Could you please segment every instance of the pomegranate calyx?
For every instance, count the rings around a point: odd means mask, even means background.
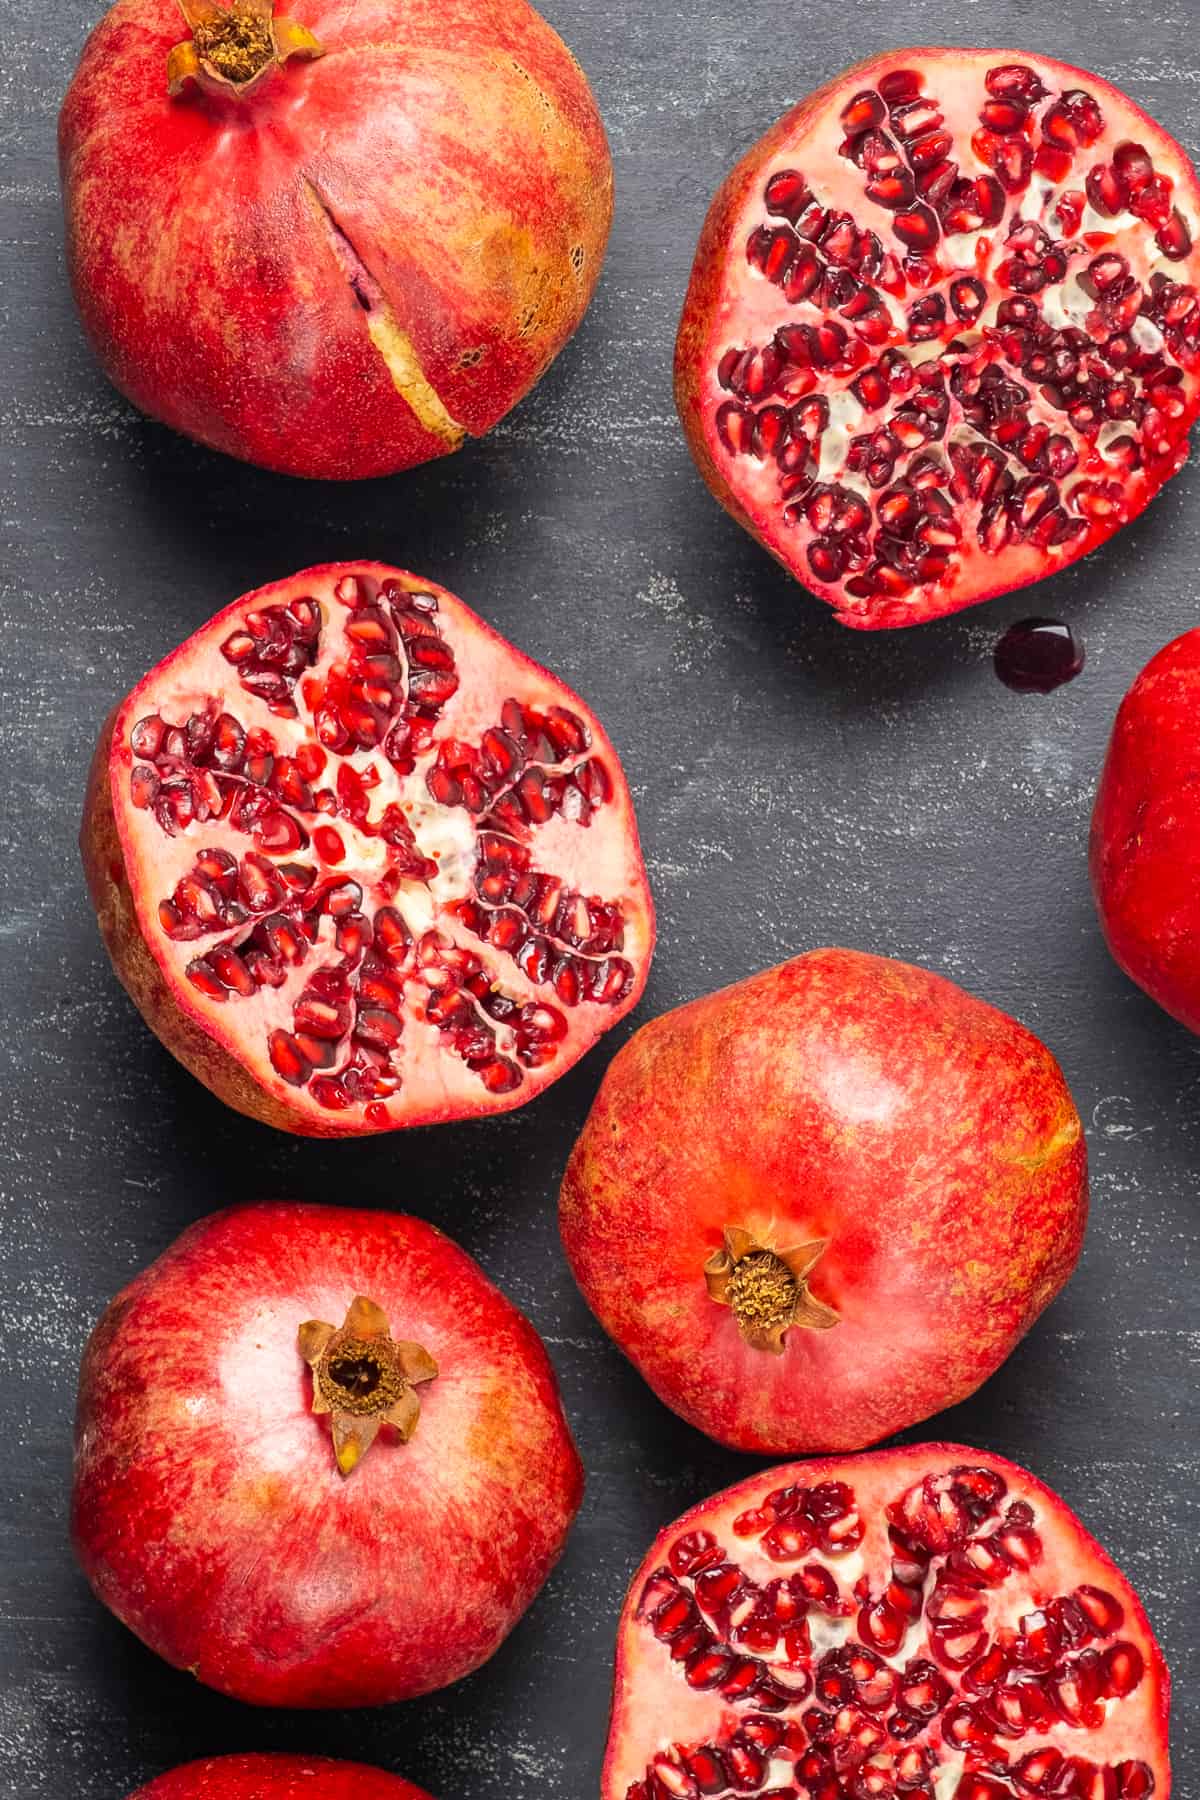
[[[274,0],[230,0],[226,6],[215,0],[178,0],[192,37],[174,46],[167,60],[168,92],[174,98],[192,81],[214,92],[244,97],[276,67],[295,55],[311,59],[324,54],[321,44],[305,27],[287,16],[273,17]]]
[[[793,1328],[828,1330],[840,1323],[838,1312],[810,1294],[807,1279],[828,1248],[828,1239],[815,1240],[781,1252],[763,1244],[741,1227],[725,1227],[723,1246],[706,1261],[704,1271],[710,1299],[733,1310],[743,1340],[753,1348],[782,1356],[786,1332]]]
[[[387,1423],[406,1444],[416,1431],[421,1409],[416,1385],[434,1380],[439,1372],[433,1358],[418,1344],[392,1339],[386,1314],[376,1303],[362,1296],[355,1297],[340,1328],[314,1319],[300,1325],[297,1349],[313,1371],[313,1414],[331,1414],[333,1444],[339,1473],[348,1478],[374,1442],[382,1425]]]

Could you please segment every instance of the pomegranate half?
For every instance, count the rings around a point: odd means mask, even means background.
[[[992,1374],[1070,1277],[1081,1251],[1089,1197],[1082,1125],[1061,1071],[1048,1049],[1014,1020],[928,971],[845,949],[817,950],[671,1012],[643,1027],[613,1060],[567,1169],[560,1198],[564,1249],[589,1306],[663,1401],[700,1430],[737,1449],[763,1454],[859,1449],[964,1399]]]
[[[582,701],[434,583],[372,562],[321,566],[252,593],[225,609],[146,676],[106,723],[93,764],[81,839],[89,888],[116,971],[155,1033],[192,1072],[237,1110],[299,1134],[341,1136],[503,1111],[530,1099],[565,1071],[641,997],[654,941],[653,913],[627,784],[612,746]]]
[[[425,1694],[463,1678],[497,1651],[557,1563],[582,1496],[583,1477],[550,1364],[538,1334],[459,1247],[417,1218],[338,1207],[274,1204],[231,1209],[197,1223],[110,1304],[84,1349],[77,1414],[71,1538],[95,1594],[156,1653],[205,1684],[251,1704],[309,1708],[377,1705]]]
[[[161,1776],[131,1796],[129,1800],[430,1800],[422,1790],[398,1777],[356,1763],[279,1753],[224,1756],[190,1763]]]
[[[1157,1003],[1194,1033],[1200,1033],[1200,798],[1197,793],[1197,721],[1200,704],[1200,629],[1174,639],[1149,662],[1124,698],[1117,717],[1095,803],[1091,837],[1092,882],[1103,931],[1118,965]]]
[[[726,1794],[792,1800],[1169,1800],[1169,1675],[1142,1606],[1129,1583],[1064,1502],[1034,1477],[994,1454],[947,1444],[920,1444],[865,1456],[796,1464],[760,1473],[694,1508],[660,1535],[633,1581],[618,1633],[613,1719],[602,1785],[603,1800],[693,1800]]]
[[[144,412],[211,447],[288,474],[342,479],[387,474],[444,454],[492,428],[531,388],[579,325],[597,282],[612,217],[612,169],[603,128],[584,74],[556,34],[525,0],[298,0],[296,17],[273,16],[273,0],[118,0],[91,35],[62,108],[59,139],[69,272],[87,334],[110,380]]]
[[[1143,509],[1188,457],[1188,432],[1200,408],[1200,186],[1182,147],[1109,83],[1046,57],[1006,51],[914,47],[861,62],[794,108],[745,156],[718,191],[704,226],[678,337],[675,380],[682,419],[700,470],[720,502],[848,626],[872,630],[920,623],[1053,574],[1105,541]]]

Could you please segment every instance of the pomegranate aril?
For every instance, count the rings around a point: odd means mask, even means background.
[[[1103,1691],[1109,1698],[1125,1698],[1136,1690],[1144,1675],[1144,1659],[1136,1646],[1128,1642],[1118,1642],[1103,1653]]]

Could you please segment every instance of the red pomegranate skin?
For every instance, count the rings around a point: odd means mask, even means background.
[[[299,0],[286,10],[320,42],[321,57],[287,59],[246,94],[191,84],[168,94],[167,57],[189,33],[175,0],[118,0],[92,33],[61,110],[60,155],[69,273],[86,332],[108,377],[142,411],[202,443],[273,470],[341,480],[390,473],[444,454],[492,427],[534,384],[580,323],[598,278],[612,216],[612,173],[604,130],[584,74],[559,38],[525,0]]]
[[[425,1694],[464,1677],[493,1654],[534,1598],[558,1559],[582,1496],[582,1468],[561,1408],[556,1379],[537,1333],[464,1252],[428,1224],[396,1214],[278,1203],[230,1209],[198,1222],[112,1302],[85,1347],[78,1397],[72,1531],[77,1556],[98,1597],[155,1652],[209,1686],[252,1704],[305,1708],[377,1705]],[[337,1473],[328,1418],[313,1415],[313,1380],[297,1346],[298,1328],[310,1319],[339,1324],[360,1293],[384,1308],[394,1336],[420,1344],[437,1362],[437,1377],[420,1385],[420,1418],[407,1444],[385,1428],[347,1478]]]
[[[1165,646],[1137,677],[1119,708],[1096,799],[1091,830],[1091,878],[1102,927],[1111,952],[1124,972],[1173,1017],[1194,1033],[1200,1033],[1200,798],[1197,793],[1197,719],[1200,715],[1200,630],[1192,630]]]
[[[270,1753],[225,1756],[189,1763],[159,1777],[131,1796],[129,1800],[429,1800],[424,1791],[399,1777],[365,1765],[326,1758]]]
[[[601,1323],[665,1403],[708,1435],[739,1450],[765,1454],[861,1448],[966,1398],[996,1369],[1070,1277],[1080,1253],[1087,1215],[1086,1149],[1078,1113],[1052,1054],[1026,1028],[937,975],[888,959],[834,948],[816,950],[665,1015],[643,1027],[613,1061],[567,1168],[561,1195],[561,1236],[576,1279]],[[774,1252],[828,1240],[810,1278],[811,1297],[840,1316],[832,1329],[789,1329],[778,1356],[744,1341],[734,1311],[709,1297],[704,1268],[733,1226]]]

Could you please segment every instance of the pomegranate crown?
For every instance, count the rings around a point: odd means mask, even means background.
[[[439,1372],[433,1358],[418,1344],[392,1339],[386,1314],[374,1301],[359,1295],[353,1301],[340,1328],[319,1320],[306,1321],[299,1329],[298,1350],[313,1372],[312,1413],[331,1415],[333,1444],[338,1471],[348,1478],[374,1442],[383,1423],[392,1426],[405,1444],[411,1439],[419,1422],[421,1407],[416,1386],[434,1380]]]
[[[172,48],[167,63],[168,93],[178,97],[191,82],[210,92],[243,98],[268,77],[272,70],[294,56],[310,59],[322,55],[322,46],[306,28],[290,17],[274,17],[274,0],[190,0],[179,0],[181,11],[192,35]]]

